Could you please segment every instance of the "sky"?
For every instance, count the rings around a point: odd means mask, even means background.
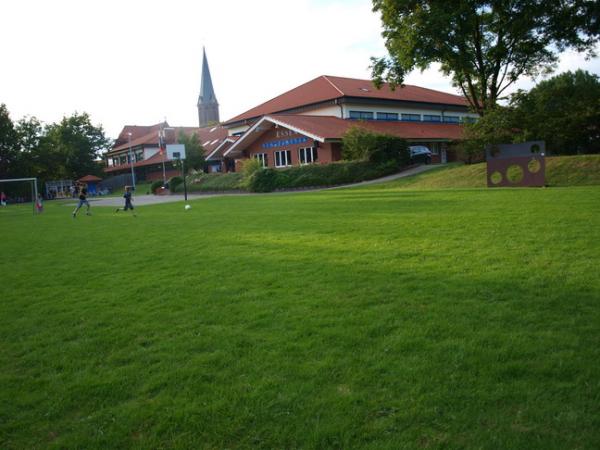
[[[2,55],[2,69],[0,73],[0,103],[5,103],[14,121],[26,116],[34,116],[46,123],[55,122],[75,112],[88,112],[94,124],[103,126],[108,137],[115,138],[124,125],[151,125],[166,119],[171,126],[198,126],[196,103],[200,88],[202,51],[205,47],[222,120],[227,120],[296,86],[322,75],[330,75],[369,79],[370,56],[386,56],[380,19],[372,10],[371,0],[225,0],[209,1],[177,0],[3,0],[0,4]],[[411,73],[404,82],[453,93],[458,93],[433,65],[428,71]],[[562,55],[557,72],[581,68],[600,75],[600,59],[586,61],[583,55],[570,52]],[[535,83],[524,78],[517,87],[528,89]]]

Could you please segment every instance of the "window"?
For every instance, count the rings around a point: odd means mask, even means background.
[[[291,166],[292,164],[291,155],[291,151],[289,150],[283,150],[281,151],[276,151],[275,154],[275,166],[278,167],[282,167]]]
[[[439,115],[423,115],[423,121],[428,122],[441,122],[441,116]]]
[[[398,113],[391,113],[377,112],[377,120],[397,121],[399,116]]]
[[[400,116],[402,117],[402,121],[421,121],[421,115],[419,114],[406,114],[404,113]]]
[[[112,158],[112,165],[115,166],[119,165],[119,159],[115,157],[116,158]]]
[[[300,148],[298,151],[300,164],[308,164],[316,162],[318,159],[318,152],[317,148],[313,147],[309,147],[311,148]]]
[[[365,120],[373,120],[374,116],[374,112],[362,111],[349,111],[349,115],[350,119]]]
[[[121,165],[126,164],[128,159],[126,155],[121,155],[119,158],[119,165]]]
[[[254,158],[260,161],[263,167],[268,167],[268,155],[265,153],[254,154]]]
[[[432,153],[432,155],[439,155],[440,143],[438,142],[434,143],[430,143],[428,146]]]
[[[444,116],[444,122],[447,123],[459,123],[459,116]]]
[[[136,151],[135,154],[135,160],[136,162],[143,161],[144,157],[143,156],[143,151]]]

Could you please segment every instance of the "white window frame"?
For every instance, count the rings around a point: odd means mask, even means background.
[[[300,165],[305,165],[312,164],[318,162],[318,149],[315,147],[307,147],[303,148],[298,148],[298,158]],[[310,158],[307,157],[310,155]],[[310,161],[307,160],[310,159]]]
[[[254,154],[253,157],[261,162],[263,168],[268,166],[268,157],[267,153],[256,153],[258,154]]]
[[[280,150],[274,152],[274,159],[275,167],[279,168],[292,166],[291,155],[291,150]],[[281,163],[285,160],[285,164],[281,164]],[[279,163],[278,165],[278,158],[279,160],[280,165]]]

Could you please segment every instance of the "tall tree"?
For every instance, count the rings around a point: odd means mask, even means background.
[[[0,104],[0,178],[7,178],[10,176],[15,176],[15,166],[19,156],[19,150],[18,145],[19,139],[8,110],[5,104]]]
[[[581,70],[575,72],[566,72],[539,83],[528,92],[520,91],[511,98],[511,105],[516,114],[515,124],[523,129],[523,138],[527,140],[536,139],[544,140],[549,151],[556,154],[600,153],[600,77]]]
[[[598,41],[598,1],[588,0],[373,0],[373,10],[380,13],[384,29],[383,33],[389,58],[372,58],[372,72],[375,83],[379,86],[384,80],[395,86],[403,83],[405,75],[414,69],[424,70],[434,63],[439,63],[444,74],[452,77],[454,85],[460,89],[469,102],[472,110],[482,115],[496,104],[509,87],[522,76],[535,76],[553,71],[560,52],[568,48],[585,51],[592,55],[594,46]]]
[[[50,157],[57,156],[63,161],[59,176],[63,176],[67,178],[75,178],[90,174],[100,174],[100,167],[95,161],[102,150],[108,149],[111,141],[106,138],[102,126],[94,126],[87,113],[79,114],[75,112],[72,116],[63,118],[60,123],[47,126],[42,144],[44,151],[50,152]]]

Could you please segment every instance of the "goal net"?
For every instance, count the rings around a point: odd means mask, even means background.
[[[0,209],[8,208],[9,205],[31,203],[33,214],[38,213],[36,206],[38,195],[38,191],[37,178],[17,178],[13,179],[0,179]]]

